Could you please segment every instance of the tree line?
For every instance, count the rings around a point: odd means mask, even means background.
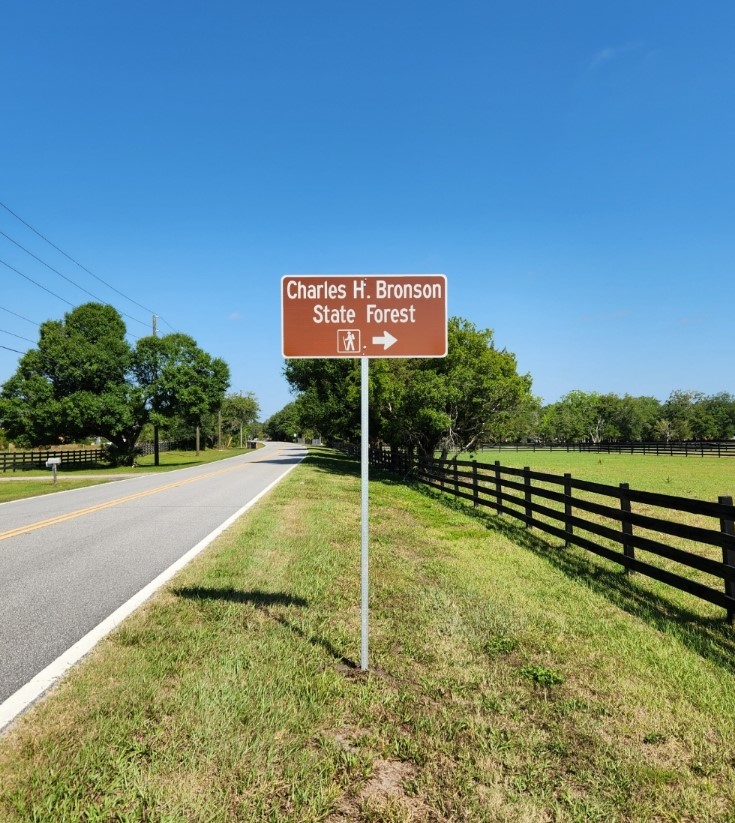
[[[258,403],[253,392],[226,395],[230,377],[228,364],[202,350],[191,336],[179,333],[141,338],[133,345],[127,342],[125,323],[116,308],[91,302],[69,311],[62,320],[50,320],[41,324],[38,345],[22,356],[16,372],[0,390],[0,437],[22,447],[48,446],[62,442],[82,443],[96,436],[107,440],[109,460],[120,465],[133,462],[139,440],[151,440],[155,427],[167,439],[214,443],[223,431],[229,441],[260,431]],[[480,329],[466,319],[454,317],[448,323],[448,355],[441,359],[373,359],[370,364],[370,429],[371,441],[424,454],[470,450],[484,443],[532,440],[550,442],[632,442],[650,440],[711,440],[735,438],[735,398],[729,394],[706,395],[692,391],[675,390],[664,403],[650,397],[571,391],[557,402],[545,405],[533,395],[531,375],[519,373],[514,353],[496,347],[491,329]],[[296,399],[267,420],[263,428],[272,439],[293,440],[295,436],[319,435],[331,441],[357,441],[360,429],[360,366],[357,359],[288,360],[283,371]]]
[[[427,454],[439,449],[447,452],[464,450],[497,436],[509,425],[512,418],[523,415],[533,402],[530,375],[518,374],[515,355],[494,345],[492,330],[480,330],[468,320],[453,317],[448,323],[448,355],[438,359],[373,359],[370,364],[369,390],[370,434],[372,441]],[[297,398],[265,423],[266,432],[274,438],[292,440],[295,434],[317,433],[331,441],[355,441],[360,435],[360,365],[356,359],[288,360],[283,371]]]
[[[88,302],[67,313],[62,320],[50,320],[40,325],[38,345],[21,356],[16,372],[4,384],[0,393],[0,425],[4,438],[22,447],[46,446],[63,442],[79,443],[94,437],[105,438],[109,460],[118,465],[131,464],[136,456],[136,443],[156,426],[167,439],[194,439],[198,451],[202,435],[205,440],[222,425],[232,433],[254,423],[260,413],[254,394],[224,396],[230,381],[229,365],[201,349],[193,338],[181,333],[142,337],[133,346],[126,341],[126,326],[119,312],[110,305]]]
[[[518,374],[515,355],[495,346],[492,330],[480,330],[467,320],[453,317],[448,324],[448,356],[444,359],[377,359],[370,362],[370,429],[371,441],[428,454],[440,450],[446,453],[471,449],[487,442],[629,442],[687,440],[723,440],[735,437],[735,397],[725,392],[709,396],[697,391],[674,390],[664,403],[653,397],[570,391],[557,402],[546,404],[532,394],[530,374]],[[283,370],[296,398],[264,423],[266,432],[275,439],[291,440],[295,437],[319,435],[333,441],[356,441],[359,436],[360,369],[357,360],[289,360]]]
[[[710,440],[725,440],[735,437],[735,397],[725,392],[709,395],[697,391],[673,390],[664,403],[653,397],[595,393],[578,391],[568,393],[557,402],[540,408],[534,425],[529,428],[528,435],[549,442],[624,442]]]

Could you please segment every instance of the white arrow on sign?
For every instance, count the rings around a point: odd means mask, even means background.
[[[387,331],[384,331],[383,336],[373,337],[371,342],[375,345],[383,345],[385,351],[397,341],[397,339]]]

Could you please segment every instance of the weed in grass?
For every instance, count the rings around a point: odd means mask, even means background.
[[[651,745],[666,742],[667,738],[665,734],[658,732],[647,732],[643,737],[643,743]]]
[[[532,664],[521,667],[521,672],[522,675],[536,684],[548,688],[564,683],[564,678],[556,672],[546,667],[540,665]]]
[[[511,638],[501,636],[492,638],[491,638],[485,642],[483,649],[487,655],[492,657],[503,654],[508,654],[516,649],[518,644],[517,641]]]

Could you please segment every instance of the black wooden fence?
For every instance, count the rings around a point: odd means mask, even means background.
[[[505,451],[525,452],[558,451],[575,452],[633,454],[681,456],[694,456],[735,457],[735,441],[662,441],[660,442],[611,443],[507,443],[483,444],[476,449],[481,452],[496,451],[501,453]]]
[[[730,624],[735,617],[735,507],[731,496],[721,496],[717,503],[632,489],[626,484],[615,486],[574,479],[570,474],[557,475],[501,466],[498,460],[494,464],[456,460],[411,461],[405,454],[373,448],[370,452],[371,464],[414,479],[480,507],[487,507],[561,539],[567,546],[573,544],[623,566],[627,573],[639,573],[667,584],[725,609]]]
[[[174,450],[194,449],[193,443],[171,440],[159,440],[159,453]],[[144,455],[152,455],[155,451],[155,443],[146,441],[137,444],[136,448],[139,454]]]
[[[52,457],[61,458],[61,468],[68,466],[96,465],[104,460],[103,450],[99,448],[90,448],[76,450],[66,449],[18,451],[16,450],[0,451],[0,468],[2,472],[32,469],[37,468],[46,468],[46,461]]]

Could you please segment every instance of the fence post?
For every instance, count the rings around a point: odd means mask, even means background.
[[[525,498],[525,505],[526,525],[527,529],[532,527],[532,514],[531,503],[532,499],[530,471],[530,467],[525,466],[523,470],[525,490],[524,494]]]
[[[721,533],[731,536],[735,535],[735,526],[734,521],[726,518],[721,518],[720,523]],[[726,547],[723,547],[723,563],[731,566],[735,566],[735,549]],[[735,598],[735,581],[731,580],[725,579],[725,594],[729,597]],[[723,505],[732,506],[733,502],[732,496],[718,496],[718,502]],[[729,606],[727,609],[727,617],[728,623],[732,625],[735,617],[735,609]]]
[[[457,497],[459,496],[458,468],[458,459],[455,454],[454,463],[454,469],[453,473],[454,475],[454,496]]]
[[[495,461],[494,465],[495,473],[496,499],[496,511],[501,514],[503,513],[502,494],[502,485],[500,471],[500,461]]]
[[[473,507],[477,507],[479,504],[479,487],[478,474],[477,461],[473,461],[472,464],[473,490]]]
[[[564,480],[565,510],[565,531],[570,537],[573,533],[573,526],[571,519],[573,513],[572,498],[571,473],[564,473]],[[565,547],[570,546],[570,540],[568,537],[565,541]]]
[[[627,493],[630,487],[628,483],[621,483],[619,487],[620,489],[620,505],[623,516],[621,523],[624,537],[623,544],[623,550],[624,556],[633,560],[635,556],[634,552],[634,548],[626,538],[632,536],[633,532],[632,524],[630,520],[631,505],[629,497]],[[634,572],[627,563],[625,566],[626,574],[630,575]]]

